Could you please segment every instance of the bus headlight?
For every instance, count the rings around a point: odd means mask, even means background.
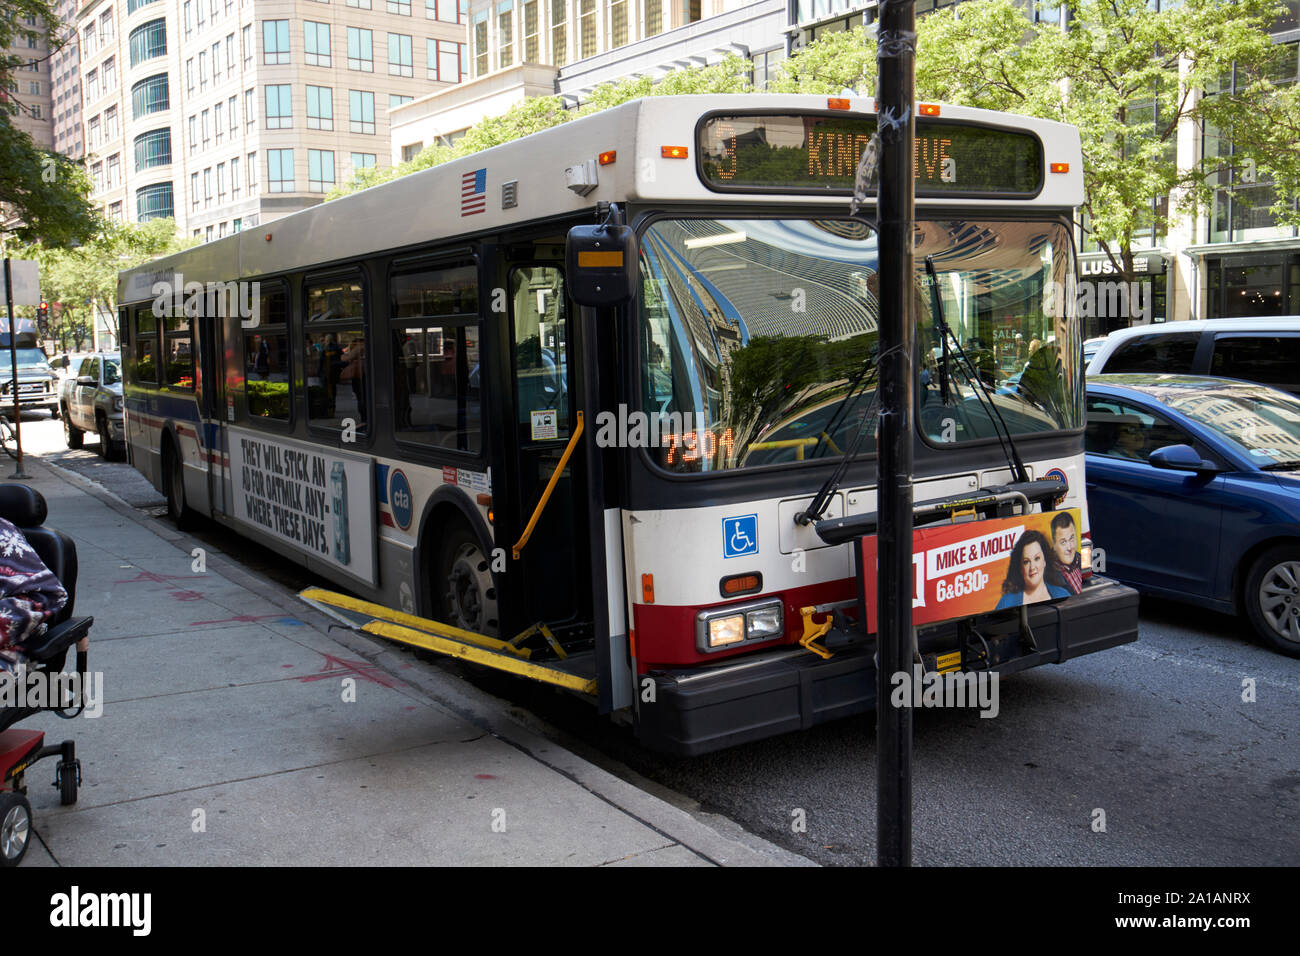
[[[778,599],[709,609],[697,614],[697,649],[705,654],[743,643],[769,640],[784,635],[784,604]]]

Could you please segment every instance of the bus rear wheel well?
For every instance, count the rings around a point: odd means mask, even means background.
[[[418,613],[469,630],[494,636],[499,626],[497,610],[497,581],[492,566],[494,551],[491,541],[457,505],[445,500],[433,503],[422,524],[418,554],[419,595],[417,599]],[[460,600],[448,598],[454,591]]]

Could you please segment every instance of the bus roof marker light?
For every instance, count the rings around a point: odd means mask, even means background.
[[[653,573],[642,573],[641,578],[643,604],[655,604]]]
[[[1063,162],[1055,162],[1050,164],[1050,172],[1057,174],[1068,173],[1070,168],[1070,164]]]
[[[616,160],[616,150],[610,150],[599,153],[598,160],[599,165],[604,166],[613,164]]]
[[[265,236],[265,241],[270,242],[272,239],[272,234],[270,233],[266,233]]]
[[[918,105],[918,114],[922,116],[931,117],[935,117],[940,116],[941,110],[939,104],[927,104],[923,103]]]
[[[828,109],[837,110],[849,110],[851,107],[851,102],[848,98],[842,97],[828,97],[827,104]]]
[[[661,146],[661,157],[669,159],[684,159],[688,158],[688,147],[684,146]]]

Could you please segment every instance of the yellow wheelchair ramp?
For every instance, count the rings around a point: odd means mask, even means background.
[[[548,684],[585,694],[595,695],[597,682],[590,674],[590,655],[576,655],[556,661],[538,662],[529,660],[532,650],[517,646],[520,641],[538,632],[539,627],[530,628],[512,642],[486,636],[368,602],[351,596],[319,588],[309,588],[299,593],[300,599],[321,612],[356,630]]]

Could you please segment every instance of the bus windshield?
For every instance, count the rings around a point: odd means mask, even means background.
[[[878,290],[876,234],[859,220],[752,219],[748,220],[670,219],[653,222],[642,235],[639,331],[640,409],[647,422],[651,457],[664,469],[678,473],[722,470],[827,458],[843,454],[864,427],[859,453],[874,454]],[[1052,222],[962,220],[917,221],[915,237],[916,413],[919,430],[935,445],[996,437],[990,400],[1014,435],[1081,428],[1082,369],[1074,300],[1072,248],[1064,225]],[[927,257],[937,273],[937,290],[925,274]],[[957,342],[940,334],[940,311]]]

